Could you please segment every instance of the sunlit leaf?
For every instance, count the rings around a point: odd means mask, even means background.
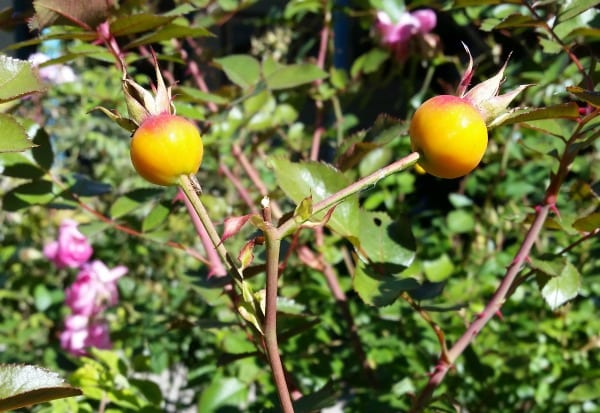
[[[548,277],[538,276],[538,283],[540,286],[540,291],[546,302],[552,310],[555,310],[559,307],[578,295],[581,284],[581,276],[577,268],[569,262],[566,262],[559,276],[553,277]]]
[[[30,62],[16,59],[4,55],[0,55],[0,102],[6,102],[32,93],[44,91],[44,87],[39,78],[35,73],[33,68]]]
[[[269,88],[274,90],[291,88],[310,83],[316,80],[323,79],[327,77],[329,74],[313,64],[305,63],[300,64],[295,64],[287,66],[283,66],[276,70],[267,77],[265,79],[266,83]]]
[[[224,410],[224,406],[236,406],[240,403],[246,400],[248,392],[248,388],[246,384],[237,378],[225,378],[216,376],[213,380],[202,392],[197,405],[198,411],[205,413],[215,413]]]
[[[243,89],[247,89],[257,84],[260,77],[260,64],[255,58],[249,55],[228,55],[214,60],[223,70],[231,81]]]
[[[574,102],[563,103],[551,106],[538,108],[516,108],[500,116],[494,120],[491,126],[497,126],[522,122],[526,122],[539,120],[563,118],[568,119],[576,119],[579,115],[579,106]]]
[[[286,194],[298,205],[307,197],[312,196],[313,205],[343,188],[350,183],[348,178],[341,172],[326,164],[315,162],[294,163],[282,158],[271,161],[279,185]],[[358,199],[356,195],[352,195],[336,206],[334,212],[326,225],[343,236],[352,237],[358,235],[359,219]],[[322,213],[313,218],[313,220],[321,220],[326,214]]]
[[[589,10],[600,4],[600,0],[576,0],[578,1],[566,2],[561,2],[564,8],[559,12],[557,17],[559,22],[563,22],[570,19],[574,18],[580,14]]]
[[[357,250],[362,259],[366,261],[382,274],[397,274],[411,265],[415,256],[416,244],[408,220],[394,220],[383,212],[374,212],[361,210],[359,214],[360,222]]]
[[[27,133],[20,123],[15,120],[12,116],[0,113],[0,130],[2,130],[2,134],[0,137],[0,153],[5,152],[19,152],[24,151],[33,147],[34,143],[28,139]]]
[[[144,218],[142,222],[142,231],[145,232],[151,231],[155,229],[165,222],[170,213],[170,208],[168,204],[164,202],[156,204],[152,209]]]
[[[429,281],[434,282],[439,282],[443,281],[453,274],[454,270],[454,265],[450,258],[447,254],[443,254],[436,259],[430,260],[425,260],[422,264],[425,275]]]
[[[396,277],[389,275],[383,275],[373,266],[359,260],[355,269],[353,276],[353,287],[360,297],[366,304],[379,307],[390,305],[399,297],[401,293],[417,289],[419,286],[418,282],[413,278]]]
[[[76,396],[82,394],[81,390],[66,384],[62,378],[56,373],[37,366],[29,365],[4,364],[0,366],[0,411],[12,410],[60,398]]]

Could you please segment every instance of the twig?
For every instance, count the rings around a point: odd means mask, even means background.
[[[412,413],[422,412],[429,402],[435,390],[442,381],[449,369],[466,348],[470,344],[485,325],[497,312],[503,304],[512,284],[530,253],[531,249],[541,230],[551,207],[547,204],[538,208],[535,218],[521,246],[498,288],[483,311],[477,318],[468,328],[458,341],[448,351],[445,358],[441,357],[438,363],[430,377],[428,383],[418,397],[416,398],[410,411]]]
[[[420,155],[416,152],[414,152],[394,162],[355,182],[341,190],[315,203],[313,207],[311,216],[316,215],[333,207],[348,197],[357,193],[366,187],[374,185],[380,180],[392,174],[403,170],[411,166],[418,161]],[[292,219],[288,219],[277,228],[278,238],[282,238],[287,235],[295,231],[302,223]]]

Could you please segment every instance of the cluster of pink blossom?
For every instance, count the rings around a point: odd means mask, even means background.
[[[44,247],[44,255],[48,258],[59,268],[79,268],[80,270],[74,282],[65,290],[65,301],[71,310],[71,314],[67,316],[60,338],[61,347],[75,355],[86,355],[86,348],[93,347],[104,349],[111,347],[108,324],[101,314],[110,306],[115,305],[118,301],[117,280],[127,272],[126,266],[120,266],[110,269],[100,260],[89,261],[93,250],[87,239],[77,228],[78,223],[70,219],[66,219],[60,224],[58,238]]]
[[[437,23],[437,17],[435,12],[430,9],[421,9],[413,12],[409,12],[405,10],[399,11],[392,17],[388,12],[381,10],[377,12],[376,27],[382,44],[391,50],[398,59],[403,60],[408,56],[411,50],[411,43],[414,39],[421,40],[432,47],[436,47],[436,38],[429,36],[429,34],[435,27]]]

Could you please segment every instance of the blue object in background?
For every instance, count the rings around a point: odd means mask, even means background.
[[[334,45],[333,64],[335,68],[349,70],[350,68],[350,49],[349,51],[351,30],[350,29],[350,19],[344,9],[349,6],[349,0],[337,0],[334,2],[333,21]]]

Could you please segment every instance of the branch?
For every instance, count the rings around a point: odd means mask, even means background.
[[[367,176],[357,181],[341,190],[314,204],[311,217],[329,209],[335,206],[346,198],[359,192],[366,187],[374,185],[380,180],[394,173],[404,170],[418,161],[420,155],[416,151],[387,166],[382,168]],[[277,237],[281,239],[285,236],[295,231],[302,223],[292,218],[281,224],[277,230],[278,234]]]
[[[462,336],[447,353],[445,359],[442,355],[430,378],[426,386],[418,397],[416,398],[410,411],[412,413],[422,412],[429,402],[435,390],[442,381],[451,366],[478,334],[485,325],[497,312],[503,304],[512,284],[530,253],[531,249],[541,230],[551,207],[550,205],[544,205],[537,209],[535,218],[521,246],[498,288],[493,296],[483,311],[477,318],[468,328]]]

